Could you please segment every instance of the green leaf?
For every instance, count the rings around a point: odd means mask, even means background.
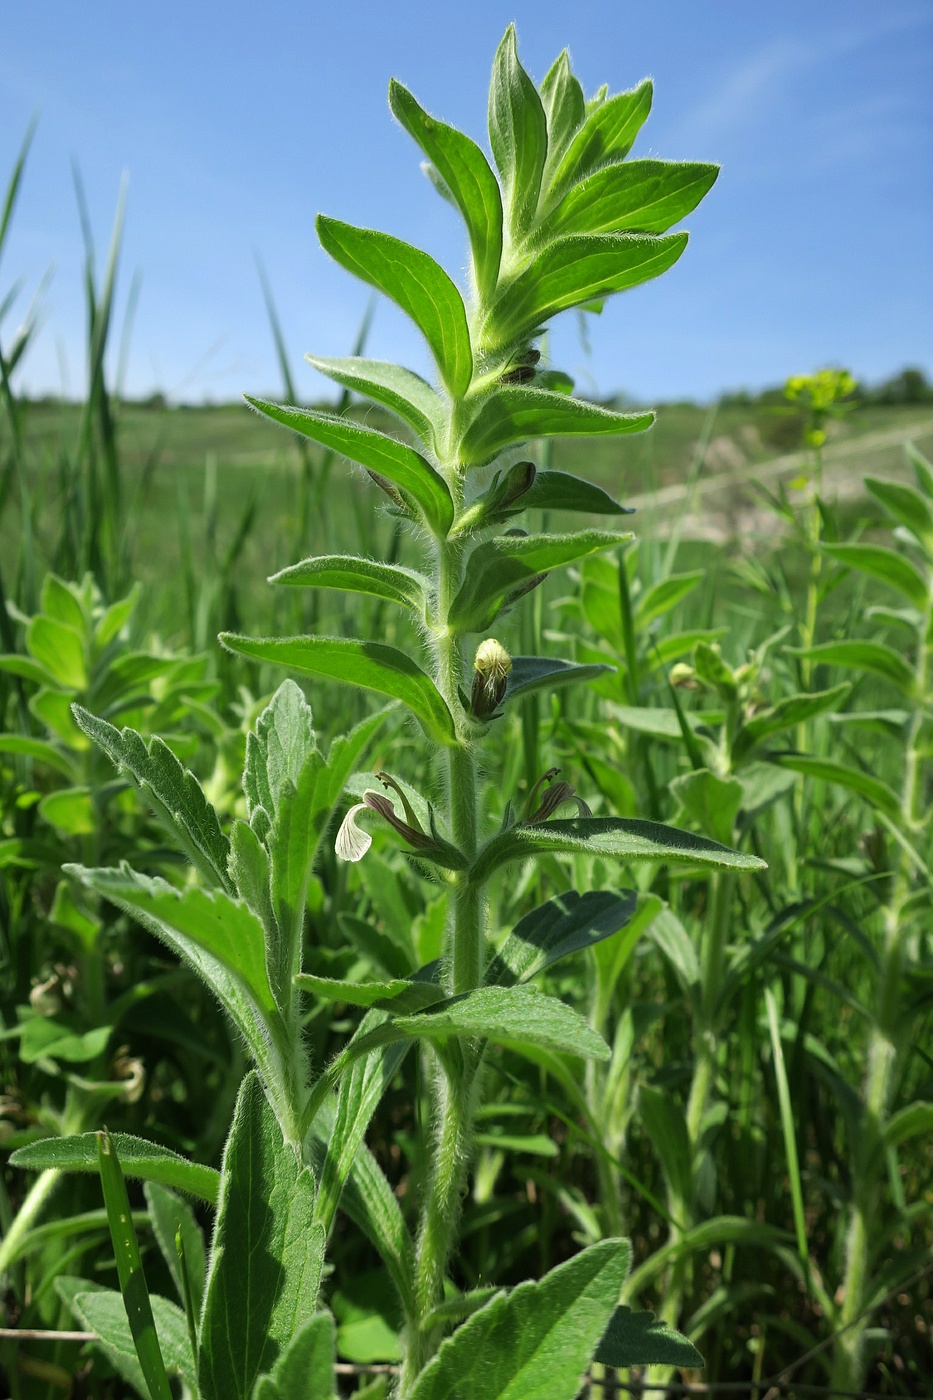
[[[634,513],[633,509],[620,504],[599,486],[566,473],[555,471],[542,471],[537,473],[533,485],[516,503],[516,509],[565,510],[593,514],[610,514],[617,515]]]
[[[395,439],[349,419],[315,410],[293,408],[246,396],[247,401],[256,411],[365,467],[391,482],[418,507],[425,521],[436,534],[445,536],[453,521],[454,509],[449,490],[442,477],[413,449]]]
[[[466,313],[460,292],[444,270],[427,253],[380,231],[358,228],[320,214],[316,221],[317,234],[324,249],[347,270],[394,300],[411,318],[423,333],[433,354],[444,382],[454,399],[463,397],[469,387],[473,371],[473,359]]]
[[[247,735],[243,787],[247,802],[247,815],[252,825],[257,826],[260,808],[268,821],[259,821],[260,834],[265,835],[278,812],[284,793],[297,787],[310,754],[318,753],[311,709],[300,688],[294,681],[287,679],[279,687],[256,721],[255,729]]]
[[[245,905],[220,891],[207,891],[191,885],[178,889],[159,877],[150,878],[137,873],[124,864],[118,869],[91,869],[75,865],[64,866],[65,871],[151,928],[192,962],[202,949],[240,978],[263,1011],[272,1011],[274,1004],[265,965],[264,931],[261,923]]]
[[[222,1004],[249,1047],[271,1091],[291,1082],[292,1069],[282,1048],[282,1037],[269,1031],[281,1022],[267,973],[263,924],[247,906],[218,891],[210,893],[191,885],[180,891],[159,878],[149,879],[124,866],[116,870],[93,870],[71,865],[62,868],[126,912],[161,939],[193,969]],[[288,1105],[280,1104],[284,1115]]]
[[[41,816],[68,836],[90,835],[97,829],[98,819],[90,790],[82,787],[60,789],[48,794],[40,801],[38,809]]]
[[[260,1378],[253,1393],[252,1400],[334,1400],[335,1331],[333,1318],[329,1312],[323,1311],[314,1314],[292,1338],[278,1359],[271,1374]]]
[[[454,128],[432,118],[423,110],[409,91],[393,78],[389,87],[389,104],[392,112],[422,149],[441,178],[465,221],[470,241],[478,292],[482,298],[488,298],[494,290],[498,276],[502,245],[502,207],[499,186],[481,150],[471,139]]]
[[[820,714],[833,709],[844,700],[851,690],[850,683],[844,683],[826,691],[794,695],[785,698],[772,707],[760,712],[741,728],[733,744],[733,761],[738,762],[746,756],[757,746],[775,734],[794,727]]]
[[[19,754],[44,764],[63,775],[73,782],[76,776],[75,766],[71,757],[66,753],[49,742],[16,734],[0,734],[0,754],[4,753]]]
[[[499,385],[484,401],[460,442],[457,456],[464,465],[483,465],[500,453],[506,446],[537,437],[613,435],[641,432],[653,425],[654,412],[617,413],[588,402],[545,390],[521,386]]]
[[[557,998],[538,993],[534,988],[489,986],[448,999],[426,1011],[413,1015],[387,1018],[364,1033],[357,1033],[346,1048],[335,1058],[312,1092],[306,1115],[311,1122],[331,1085],[362,1059],[383,1048],[411,1039],[444,1040],[450,1037],[481,1038],[518,1049],[531,1045],[574,1055],[604,1060],[611,1054],[604,1040],[578,1012]]]
[[[697,585],[706,575],[703,569],[682,574],[672,574],[647,588],[637,601],[635,608],[635,615],[638,626],[643,629],[658,618],[665,615],[694,590]]]
[[[133,1224],[126,1186],[112,1139],[106,1129],[97,1134],[99,1169],[122,1297],[134,1348],[152,1400],[172,1400],[172,1392],[168,1382]]]
[[[430,1010],[413,1016],[393,1018],[389,1025],[393,1031],[419,1038],[442,1039],[450,1035],[483,1037],[507,1045],[540,1045],[553,1050],[602,1060],[608,1058],[609,1050],[601,1036],[593,1030],[579,1013],[558,998],[515,987],[488,986],[452,999]]]
[[[345,388],[365,396],[384,406],[409,425],[432,451],[436,452],[443,425],[443,402],[431,385],[417,374],[393,363],[358,358],[327,358],[306,354],[305,359],[314,368]]]
[[[507,1294],[501,1293],[472,1315],[441,1347],[417,1379],[410,1400],[575,1400],[584,1373],[613,1313],[629,1263],[631,1249],[625,1240],[602,1240],[547,1274],[540,1282],[524,1282]]]
[[[594,1354],[594,1361],[621,1370],[637,1366],[670,1366],[693,1369],[703,1366],[703,1358],[690,1341],[680,1333],[655,1317],[651,1311],[634,1311],[624,1306],[618,1306],[613,1313],[606,1330]]]
[[[262,661],[285,666],[302,674],[327,677],[403,701],[422,724],[428,734],[441,744],[454,745],[457,741],[453,718],[445,702],[431,680],[406,653],[380,643],[352,639],[305,636],[291,638],[253,639],[223,632],[219,639],[228,650]]]
[[[864,477],[864,484],[895,520],[923,544],[928,553],[933,553],[933,504],[922,494],[913,487],[903,483],[869,477]]]
[[[718,165],[641,159],[603,167],[572,188],[539,228],[539,236],[548,240],[566,234],[594,234],[627,231],[641,233],[663,233],[693,211],[715,182],[719,172]]]
[[[559,56],[541,83],[540,91],[546,117],[548,145],[546,167],[542,182],[546,189],[551,175],[585,119],[586,107],[583,89],[571,70],[569,53],[565,48]]]
[[[551,690],[567,685],[591,680],[602,674],[614,672],[615,668],[607,664],[596,663],[580,665],[555,658],[516,656],[511,658],[512,666],[507,682],[505,702],[516,700],[539,689]]]
[[[43,686],[56,679],[46,668],[31,658],[15,654],[2,654],[0,658],[0,672],[16,675],[35,683]]]
[[[126,596],[109,606],[96,624],[94,632],[94,641],[98,649],[102,649],[119,634],[129,621],[136,609],[142,594],[142,585],[138,581]]]
[[[204,1290],[206,1262],[203,1236],[190,1206],[172,1191],[149,1180],[144,1186],[144,1193],[154,1234],[165,1262],[171,1274],[183,1305],[185,1297],[185,1283],[181,1260],[176,1243],[176,1234],[180,1231],[186,1269],[195,1307],[195,1314],[199,1315]]]
[[[927,605],[929,593],[928,583],[921,571],[904,555],[890,549],[875,545],[855,543],[849,544],[823,545],[824,552],[837,562],[888,584],[903,594],[919,610],[923,611]]]
[[[527,981],[559,960],[610,937],[630,921],[636,909],[638,895],[633,891],[589,891],[582,895],[571,889],[539,906],[520,920],[489,964],[485,979],[487,984],[509,985]]]
[[[55,1280],[56,1291],[84,1329],[96,1333],[99,1339],[94,1345],[99,1346],[119,1374],[142,1396],[150,1395],[134,1346],[123,1298],[119,1293],[82,1279],[61,1276]],[[167,1368],[191,1382],[195,1371],[185,1315],[175,1304],[156,1295],[151,1301],[155,1327]],[[171,1390],[154,1393],[171,1395]]]
[[[314,1182],[309,1168],[302,1168],[293,1146],[284,1143],[279,1127],[254,1072],[243,1080],[223,1161],[219,1207],[201,1325],[199,1383],[203,1400],[249,1400],[257,1377],[269,1371],[294,1337],[314,1316],[322,1271],[325,1240],[323,1227],[312,1225]]]
[[[147,741],[131,727],[120,730],[75,704],[72,711],[80,729],[107,754],[120,772],[129,778],[163,825],[212,884],[232,894],[233,886],[227,870],[229,844],[221,829],[217,813],[207,799],[194,775],[183,767],[165,743],[158,736]]]
[[[694,1181],[692,1167],[692,1151],[685,1116],[682,1107],[667,1093],[653,1085],[643,1084],[638,1089],[637,1109],[648,1137],[661,1163],[675,1216],[679,1217],[693,1203]]]
[[[681,741],[683,736],[676,711],[661,707],[640,707],[620,705],[613,703],[609,711],[613,718],[627,728],[659,738]],[[710,713],[687,711],[685,717],[690,727],[696,731],[721,722],[722,718],[721,712]]]
[[[818,664],[825,664],[843,666],[881,676],[907,694],[914,690],[914,672],[901,653],[883,643],[857,640],[824,643],[805,649],[787,648],[789,652]]]
[[[892,1115],[884,1126],[883,1137],[885,1145],[889,1147],[896,1147],[913,1137],[933,1133],[933,1103],[919,1100],[910,1104]]]
[[[61,685],[73,691],[84,691],[88,684],[88,676],[83,637],[72,627],[58,620],[40,615],[31,619],[26,630],[26,645],[31,655],[39,665]]]
[[[676,777],[670,784],[669,790],[681,805],[681,810],[675,815],[678,822],[686,816],[705,834],[726,845],[733,840],[735,823],[744,797],[744,788],[736,777],[724,778],[704,768]]]
[[[294,981],[300,990],[323,999],[367,1008],[393,1002],[411,991],[425,994],[417,997],[427,1005],[442,999],[442,994],[438,988],[397,978],[382,982],[360,983],[320,976],[308,973],[298,973]]]
[[[772,755],[772,762],[811,778],[825,781],[855,793],[863,798],[872,806],[899,824],[901,819],[901,809],[899,797],[888,784],[858,769],[850,767],[834,760],[799,754]]]
[[[538,92],[518,59],[514,24],[509,26],[495,55],[489,93],[488,126],[490,144],[502,182],[506,215],[513,236],[521,235],[533,221],[537,207],[548,142],[546,117]]]
[[[493,838],[480,852],[471,873],[474,880],[483,881],[498,867],[510,861],[527,859],[547,852],[608,857],[627,863],[646,860],[677,862],[745,871],[756,871],[766,868],[764,861],[702,837],[651,821],[619,818],[579,818],[571,820],[547,821],[532,825],[517,825]]]
[[[49,1017],[30,1014],[23,1025],[20,1040],[20,1059],[27,1065],[44,1058],[75,1064],[86,1063],[102,1054],[113,1029],[108,1025],[93,1028],[82,1033],[72,1017]]]
[[[592,110],[570,145],[551,179],[547,196],[550,205],[570,188],[596,170],[610,163],[617,163],[623,160],[650,111],[653,93],[652,82],[646,79],[636,89],[613,96]]]
[[[269,583],[302,587],[336,589],[366,594],[406,606],[423,619],[425,613],[427,581],[422,575],[411,569],[352,556],[337,555],[309,558],[269,576]]]
[[[528,335],[559,312],[643,283],[663,273],[677,261],[687,244],[686,232],[664,236],[625,234],[569,235],[554,241],[537,255],[532,265],[504,288],[489,311],[480,331],[480,349],[494,350]]]
[[[66,582],[51,573],[44,578],[40,596],[40,607],[42,613],[72,628],[81,636],[86,632],[87,622],[84,610],[78,598]]]
[[[592,554],[621,545],[631,538],[630,534],[590,530],[570,534],[506,535],[485,542],[474,549],[467,562],[464,581],[451,606],[448,617],[449,625],[461,631],[483,631],[491,624],[513,591],[534,580],[538,576]]]
[[[125,1176],[156,1182],[216,1205],[219,1187],[219,1173],[211,1167],[189,1161],[169,1149],[127,1134],[113,1132],[111,1139],[119,1155]],[[51,1169],[64,1172],[73,1171],[96,1174],[98,1170],[97,1138],[94,1132],[77,1135],[44,1139],[20,1148],[11,1155],[10,1163],[20,1169],[37,1171]]]

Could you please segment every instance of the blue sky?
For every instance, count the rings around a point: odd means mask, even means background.
[[[933,7],[927,0],[788,0],[777,6],[739,0],[538,0],[453,6],[416,0],[206,5],[21,0],[0,9],[0,178],[5,182],[30,117],[40,121],[0,273],[0,299],[17,276],[26,278],[20,308],[51,265],[43,330],[19,381],[29,391],[81,391],[84,373],[81,239],[71,174],[72,158],[80,165],[102,262],[123,172],[130,176],[117,319],[137,270],[142,280],[124,387],[134,395],[161,389],[177,400],[223,399],[281,389],[253,255],[259,250],[273,287],[302,398],[319,397],[326,386],[301,360],[303,353],[348,354],[368,296],[316,246],[312,221],[317,210],[417,242],[458,275],[466,252],[458,220],[421,175],[417,148],[389,116],[385,95],[391,75],[405,82],[429,110],[485,143],[486,94],[492,55],[508,21],[517,21],[522,62],[538,80],[565,44],[588,93],[604,82],[621,91],[650,73],[656,81],[655,107],[634,154],[720,161],[723,175],[688,225],[692,241],[680,263],[663,278],[610,301],[602,317],[587,317],[587,344],[572,313],[557,323],[550,352],[587,393],[627,392],[643,400],[713,396],[722,389],[763,386],[828,363],[844,364],[871,382],[914,363],[933,373]],[[384,301],[377,308],[367,352],[427,370],[425,347],[399,312]]]

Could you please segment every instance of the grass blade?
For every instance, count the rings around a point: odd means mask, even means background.
[[[172,1393],[166,1374],[132,1220],[126,1185],[113,1142],[105,1128],[97,1134],[99,1166],[104,1198],[117,1265],[119,1281],[136,1352],[152,1400],[172,1400]]]

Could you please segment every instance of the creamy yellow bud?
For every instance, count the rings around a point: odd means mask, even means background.
[[[487,639],[480,644],[475,656],[471,703],[472,713],[479,718],[489,718],[495,711],[505,695],[509,673],[512,668],[511,658],[503,646],[494,639]]]

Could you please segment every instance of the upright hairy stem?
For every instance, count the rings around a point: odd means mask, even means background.
[[[853,1199],[847,1236],[842,1306],[837,1318],[837,1328],[843,1329],[836,1345],[832,1384],[841,1390],[857,1390],[863,1382],[865,1367],[864,1336],[869,1319],[863,1316],[869,1291],[871,1226],[878,1207],[884,1161],[881,1140],[889,1110],[903,1039],[899,992],[906,922],[904,910],[912,889],[908,854],[899,844],[891,897],[885,913],[884,940],[875,1016],[870,1035],[867,1070],[862,1095],[865,1117],[854,1167]],[[923,718],[933,688],[931,640],[933,629],[933,595],[921,623],[915,670],[916,706],[910,727],[901,798],[901,823],[908,833],[920,818]]]
[[[404,1396],[431,1354],[436,1340],[423,1322],[442,1296],[444,1276],[454,1243],[467,1165],[481,1050],[464,1044],[463,1049],[437,1055],[433,1087],[436,1140],[430,1175],[421,1214],[417,1250],[415,1295],[420,1324],[408,1338],[400,1392]],[[453,715],[463,715],[458,692],[467,690],[461,638],[449,628],[448,617],[463,575],[463,544],[454,540],[437,543],[436,610],[434,621],[435,680]],[[454,995],[470,991],[481,984],[485,938],[482,884],[459,872],[452,887],[448,932],[447,990]],[[465,719],[460,721],[457,744],[447,750],[448,813],[452,839],[470,863],[476,855],[478,839],[476,743]],[[444,472],[458,508],[462,508],[463,490],[458,470],[454,467]]]

